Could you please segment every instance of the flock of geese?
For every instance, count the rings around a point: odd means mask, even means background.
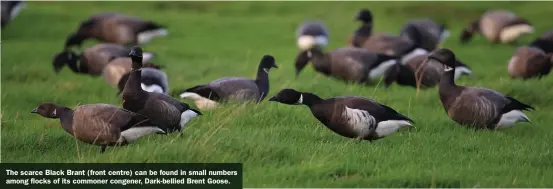
[[[117,89],[122,101],[122,107],[103,103],[80,105],[73,109],[50,103],[42,103],[31,112],[47,118],[60,119],[62,128],[80,141],[101,146],[101,152],[105,152],[106,146],[124,145],[146,135],[180,132],[187,123],[202,114],[199,110],[211,110],[228,101],[261,103],[269,92],[269,70],[278,68],[272,55],[264,55],[260,60],[256,78],[224,77],[206,84],[201,84],[169,94],[167,75],[162,71],[163,67],[150,61],[156,54],[152,52],[143,52],[142,46],[157,37],[169,35],[165,26],[135,17],[116,13],[99,13],[81,22],[77,30],[69,35],[62,51],[53,58],[53,68],[56,73],[66,66],[75,73],[103,77],[105,82]],[[448,48],[437,48],[450,34],[446,27],[429,19],[417,19],[408,21],[402,28],[399,36],[382,33],[373,33],[373,15],[368,9],[361,9],[355,18],[361,24],[350,38],[347,46],[326,52],[325,48],[329,42],[328,28],[322,21],[308,21],[299,25],[296,37],[299,50],[295,60],[296,74],[300,74],[302,69],[310,62],[315,70],[327,76],[348,82],[370,84],[382,80],[387,87],[394,83],[420,88],[439,87],[440,100],[448,116],[457,123],[477,129],[491,129],[508,128],[519,122],[531,122],[523,112],[535,109],[515,99],[490,89],[456,85],[455,80],[462,76],[472,74],[470,67],[465,64]],[[402,128],[414,126],[414,120],[397,112],[392,108],[367,98],[358,96],[346,96],[323,98],[309,92],[303,92],[287,88],[280,91],[268,100],[290,105],[307,105],[315,118],[335,133],[345,137],[371,141],[390,135]],[[493,43],[514,43],[519,36],[533,32],[533,26],[526,20],[507,10],[489,10],[462,30],[460,41],[466,45],[474,34],[481,34]],[[508,73],[514,78],[526,79],[543,77],[550,71],[553,64],[553,31],[549,31],[526,46],[519,47],[508,64]],[[88,39],[95,39],[102,42],[79,52],[82,42]],[[192,99],[199,111],[173,97]],[[6,3],[2,2],[2,16]]]

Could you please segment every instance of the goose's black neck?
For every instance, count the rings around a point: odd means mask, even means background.
[[[72,126],[73,120],[74,112],[72,109],[65,107],[57,107],[56,110],[56,112],[59,116],[60,122],[63,129],[67,132],[73,135],[73,128],[72,130],[73,124]]]
[[[302,104],[307,105],[309,107],[310,107],[321,102],[323,99],[316,95],[312,93],[301,93],[302,97]]]
[[[357,35],[366,37],[371,35],[372,33],[372,23],[362,23],[360,27],[356,30],[355,34]]]
[[[260,97],[259,101],[261,101],[266,97],[269,90],[269,78],[268,73],[270,68],[265,68],[260,64],[258,68],[257,75],[255,82],[258,88],[260,93]]]

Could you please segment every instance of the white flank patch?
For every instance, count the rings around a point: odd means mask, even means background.
[[[26,8],[26,3],[24,2],[20,2],[19,4],[12,8],[12,11],[10,13],[10,20],[11,20],[15,19],[24,8]]]
[[[263,71],[268,74],[269,72],[267,68],[263,68]]]
[[[368,77],[369,75],[370,80],[374,80],[382,76],[390,67],[394,66],[397,62],[397,60],[393,59],[394,60],[389,60],[381,63],[375,68],[370,71]]]
[[[440,38],[440,43],[444,42],[451,34],[449,30],[444,30],[441,35]]]
[[[184,111],[181,115],[180,124],[179,124],[181,128],[182,129],[187,122],[194,118],[198,116],[199,115],[195,112],[191,110],[188,110]]]
[[[166,29],[160,28],[162,29],[158,29],[149,31],[142,32],[138,34],[138,43],[141,44],[145,44],[150,42],[153,38],[161,36],[167,36],[168,34],[168,33],[167,29]]]
[[[141,88],[145,91],[149,92],[164,93],[163,88],[158,85],[155,84],[151,85],[146,85],[142,83],[141,84]]]
[[[205,110],[214,108],[217,106],[217,102],[201,96],[195,93],[187,92],[183,92],[185,93],[179,94],[180,98],[186,98],[191,99],[195,101],[196,106],[202,110]]]
[[[413,126],[408,121],[402,120],[388,120],[386,121],[382,121],[377,124],[377,127],[375,132],[381,137],[388,136],[394,133],[399,129],[404,127]]]
[[[130,143],[131,142],[137,140],[137,139],[147,135],[158,133],[165,133],[163,130],[157,127],[133,127],[131,128],[126,130],[122,132],[121,131],[120,137],[118,140],[120,143],[125,141]]]
[[[348,124],[351,128],[357,135],[358,138],[363,138],[370,134],[371,130],[370,131],[371,125],[374,125],[376,121],[374,117],[370,115],[367,111],[363,110],[355,109],[350,108],[346,106],[345,110],[342,114],[342,116],[348,120]]]
[[[514,40],[523,34],[532,33],[534,32],[534,28],[532,26],[525,24],[519,24],[521,25],[516,25],[504,28],[501,32],[500,36],[500,40],[504,43],[510,42]]]
[[[153,58],[155,56],[154,53],[148,52],[144,52],[143,55],[143,62],[147,62]]]
[[[523,121],[524,122],[529,122],[530,120],[522,111],[518,110],[513,110],[509,112],[502,115],[497,125],[497,128],[507,128],[513,126],[515,123]]]
[[[459,67],[456,67],[454,75],[454,80],[457,80],[461,75],[465,74],[472,75],[472,71],[466,67],[462,66],[457,66]]]
[[[298,99],[297,104],[302,104],[303,102],[303,96],[304,95],[300,94],[300,98]]]
[[[453,70],[454,69],[448,66],[445,66],[444,64],[444,70],[445,72]]]
[[[321,49],[327,46],[328,40],[325,36],[317,36],[303,35],[305,36],[300,36],[297,40],[297,45],[300,50],[306,50],[316,47],[320,49]]]
[[[401,63],[402,65],[406,65],[408,61],[415,57],[416,57],[420,55],[424,55],[428,54],[428,51],[424,49],[421,48],[417,48],[415,49],[401,58]]]

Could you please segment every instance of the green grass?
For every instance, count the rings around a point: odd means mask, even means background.
[[[550,144],[553,138],[553,106],[553,77],[536,80],[522,81],[510,79],[507,74],[507,61],[515,50],[514,46],[490,44],[478,35],[469,45],[463,46],[458,43],[459,32],[466,24],[489,8],[505,8],[516,12],[536,25],[536,33],[520,39],[524,43],[553,27],[550,19],[553,3],[549,2],[31,2],[21,15],[2,32],[1,110],[2,122],[2,162],[244,162],[244,187],[536,187],[553,187],[553,156]],[[270,72],[271,88],[269,96],[276,94],[280,89],[289,88],[312,92],[324,97],[351,95],[371,97],[407,115],[416,121],[417,130],[402,131],[392,136],[373,142],[357,142],[337,135],[327,129],[314,118],[306,107],[264,102],[257,105],[227,105],[190,122],[184,132],[184,138],[173,134],[166,136],[148,136],[126,147],[110,148],[103,154],[99,153],[99,147],[77,142],[60,128],[59,121],[44,118],[29,112],[42,102],[51,102],[71,107],[81,104],[98,103],[121,104],[115,90],[104,83],[103,79],[73,74],[66,68],[58,75],[54,74],[51,64],[52,56],[60,51],[67,35],[75,29],[81,20],[101,11],[116,11],[154,20],[170,26],[169,37],[155,39],[143,48],[158,54],[154,61],[165,66],[171,89],[179,89],[205,83],[224,76],[254,77],[258,62],[264,54],[274,55],[280,68]],[[491,88],[535,106],[537,111],[527,114],[534,124],[522,124],[510,129],[499,131],[473,131],[459,126],[448,118],[439,101],[437,89],[422,90],[417,96],[415,89],[395,85],[388,89],[372,86],[347,85],[339,81],[318,75],[310,66],[296,79],[293,64],[296,53],[294,34],[297,25],[308,18],[325,20],[331,31],[329,50],[344,46],[347,38],[358,25],[352,20],[361,7],[371,8],[375,17],[375,31],[399,34],[400,26],[409,18],[428,17],[447,23],[453,34],[443,46],[453,49],[458,57],[473,68],[474,77],[459,79],[458,84]]]

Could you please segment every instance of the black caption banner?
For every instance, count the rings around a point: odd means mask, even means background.
[[[242,167],[242,163],[148,163],[105,163],[101,164],[97,163],[62,163],[58,164],[48,163],[0,163],[1,171],[1,180],[0,188],[73,188],[83,186],[101,186],[101,188],[118,188],[131,186],[131,188],[159,187],[168,188],[184,188],[217,189],[221,188],[228,189],[241,189],[243,184]]]

